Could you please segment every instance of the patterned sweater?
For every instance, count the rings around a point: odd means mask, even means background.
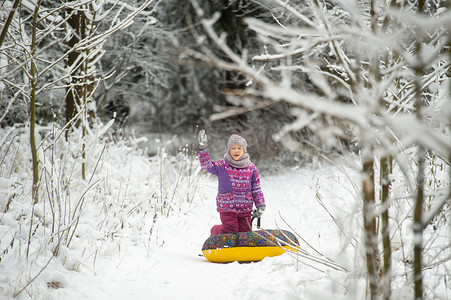
[[[217,206],[217,210],[220,212],[235,212],[237,213],[252,212],[253,202],[257,208],[260,207],[265,206],[265,200],[260,185],[260,178],[256,166],[252,163],[245,168],[235,168],[231,166],[223,159],[216,161],[211,161],[208,150],[199,150],[198,152],[201,168],[206,171],[217,176],[219,185],[218,188],[218,194],[216,198]]]

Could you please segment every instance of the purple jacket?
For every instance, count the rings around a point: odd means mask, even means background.
[[[199,150],[198,152],[201,168],[206,171],[217,176],[219,185],[218,190],[218,194],[216,198],[217,204],[217,210],[220,212],[228,212],[228,211],[240,213],[251,212],[254,204],[258,208],[266,205],[260,185],[260,178],[256,166],[252,163],[245,168],[235,168],[231,166],[223,159],[216,161],[211,161],[208,150]]]

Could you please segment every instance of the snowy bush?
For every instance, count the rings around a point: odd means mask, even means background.
[[[32,205],[30,180],[31,160],[26,128],[10,128],[0,131],[2,168],[0,174],[1,212],[0,222],[1,234],[1,263],[10,284],[10,295],[16,295],[26,290],[30,296],[47,284],[65,287],[67,283],[51,279],[48,269],[64,273],[68,270],[75,271],[95,269],[96,256],[120,254],[122,240],[126,239],[138,245],[149,244],[156,234],[153,230],[158,219],[185,213],[191,205],[197,184],[200,167],[193,162],[193,154],[186,149],[181,151],[177,157],[168,157],[162,148],[160,156],[147,158],[138,144],[143,141],[135,138],[125,139],[112,143],[107,131],[110,124],[94,129],[85,137],[87,148],[86,164],[88,177],[85,181],[81,179],[82,157],[79,150],[83,138],[80,130],[74,131],[68,141],[64,140],[63,129],[54,124],[37,129],[40,137],[38,150],[41,169],[39,189],[40,202]]]

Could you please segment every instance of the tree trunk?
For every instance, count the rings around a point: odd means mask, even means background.
[[[381,218],[382,225],[381,230],[382,239],[383,247],[383,268],[382,287],[383,299],[388,300],[391,298],[391,244],[390,240],[389,219],[389,191],[391,183],[392,167],[392,157],[391,156],[387,157],[383,157],[380,162],[381,198],[382,209]]]
[[[6,36],[6,34],[12,21],[13,17],[18,6],[21,1],[22,0],[15,0],[12,7],[7,19],[1,32],[0,37],[0,48]]]
[[[422,262],[423,240],[423,235],[424,225],[422,221],[423,213],[424,191],[424,181],[425,179],[424,172],[425,154],[426,156],[425,147],[421,144],[418,145],[418,154],[417,186],[417,193],[415,201],[413,221],[414,245],[414,267],[413,265],[415,300],[423,299],[423,285]],[[420,123],[423,119],[421,89],[421,77],[422,69],[420,65],[415,67],[416,74],[415,83],[416,110],[416,115]],[[418,49],[420,49],[420,44]]]
[[[370,294],[370,299],[377,299],[380,295],[378,271],[379,269],[379,255],[377,245],[377,235],[376,222],[375,201],[374,176],[374,160],[372,154],[372,148],[367,150],[370,153],[363,154],[364,163],[363,164],[363,179],[362,183],[363,193],[363,208],[364,234],[366,253],[366,264],[369,282]]]
[[[417,194],[415,202],[414,215],[414,224],[413,228],[414,234],[414,280],[415,300],[423,299],[423,285],[422,262],[423,240],[423,229],[424,227],[422,221],[423,210],[424,194],[424,149],[420,144],[418,152],[418,164],[417,187]]]
[[[413,221],[414,245],[414,264],[413,268],[414,284],[414,292],[416,300],[423,299],[423,285],[422,262],[423,240],[423,234],[424,226],[422,221],[423,213],[424,191],[424,179],[425,147],[419,142],[418,150],[417,193],[415,201]],[[421,55],[422,41],[421,39],[417,39],[415,47],[415,52],[417,56],[417,60],[413,68],[415,74],[414,85],[416,113],[416,117],[419,122],[423,122],[423,110],[422,87],[421,76],[423,75],[424,63]],[[417,5],[418,7],[418,14],[424,14],[424,7],[425,3],[423,0],[419,0]]]
[[[31,55],[30,61],[31,65],[30,68],[31,84],[30,107],[30,144],[32,156],[33,179],[32,192],[32,198],[35,204],[39,202],[39,163],[37,155],[37,151],[35,134],[36,106],[36,94],[37,86],[39,78],[38,72],[35,61],[36,47],[37,25],[39,13],[39,9],[42,2],[42,0],[40,0],[36,5],[33,18],[32,30]]]
[[[67,67],[71,69],[70,75],[72,80],[70,86],[67,88],[65,100],[66,108],[66,123],[70,123],[77,114],[83,105],[82,100],[83,90],[81,72],[84,64],[80,58],[81,54],[80,51],[73,50],[76,44],[86,37],[85,14],[81,11],[75,11],[69,8],[68,13],[72,15],[68,18],[68,23],[74,31],[71,36],[71,37],[67,43],[69,54],[68,56]],[[77,128],[80,124],[80,121],[76,121],[75,125]],[[66,133],[66,139],[68,135],[68,131]]]

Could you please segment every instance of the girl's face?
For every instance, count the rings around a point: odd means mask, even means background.
[[[233,144],[230,149],[230,151],[229,151],[231,156],[234,160],[238,160],[244,155],[244,151],[243,147],[237,144]]]

